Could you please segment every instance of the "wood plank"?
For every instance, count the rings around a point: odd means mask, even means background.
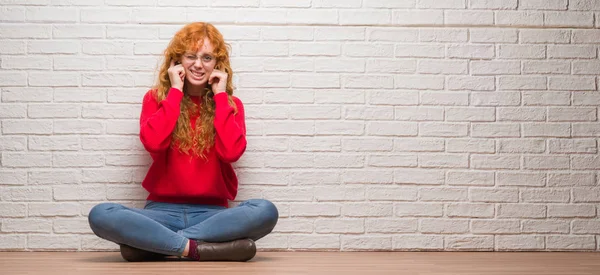
[[[179,274],[183,273],[206,274],[331,274],[335,273],[348,274],[408,274],[437,275],[441,274],[486,275],[500,274],[555,275],[585,275],[600,274],[600,253],[594,252],[259,252],[253,260],[247,263],[227,262],[201,262],[170,260],[158,262],[131,263],[123,261],[118,252],[0,252],[0,274],[14,275],[27,274],[67,275],[76,274],[94,275],[99,274]]]

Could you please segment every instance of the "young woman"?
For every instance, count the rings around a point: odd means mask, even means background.
[[[232,261],[247,261],[254,257],[256,250],[254,242],[271,232],[278,220],[278,209],[269,201],[261,199],[246,200],[234,208],[228,208],[228,200],[234,200],[237,194],[238,182],[231,164],[240,158],[246,147],[244,108],[240,100],[233,96],[232,75],[227,44],[218,30],[211,24],[199,22],[188,24],[176,33],[164,53],[164,60],[158,76],[158,84],[144,95],[140,120],[140,140],[154,160],[142,184],[149,193],[145,207],[141,209],[127,207],[113,203],[103,203],[96,206],[89,213],[90,227],[96,235],[107,240],[120,244],[121,254],[127,261],[157,260],[165,256],[178,256],[203,261],[227,260]]]

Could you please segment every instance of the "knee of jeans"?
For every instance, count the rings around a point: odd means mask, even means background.
[[[116,210],[121,205],[114,203],[102,203],[93,207],[90,211],[88,217],[88,221],[92,230],[96,233],[98,228],[104,228],[103,224],[108,221],[107,216],[112,210]]]
[[[261,224],[266,227],[271,227],[271,231],[275,226],[278,220],[279,215],[277,207],[270,201],[262,199],[259,199],[252,203],[255,204],[260,210]]]

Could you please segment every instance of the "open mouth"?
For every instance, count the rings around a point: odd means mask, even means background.
[[[203,78],[205,74],[206,73],[202,73],[198,71],[190,70],[191,76],[195,79],[199,80]]]

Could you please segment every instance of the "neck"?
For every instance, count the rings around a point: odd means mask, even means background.
[[[205,95],[206,93],[206,85],[200,86],[195,86],[191,85],[186,81],[184,88],[185,91],[188,95],[193,96],[198,96],[200,97]]]

